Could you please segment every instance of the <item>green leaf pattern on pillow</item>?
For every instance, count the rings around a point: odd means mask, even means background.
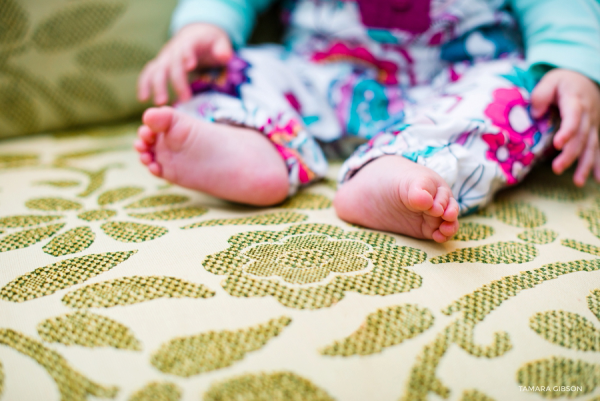
[[[134,98],[137,76],[145,64],[156,55],[164,42],[168,39],[167,28],[176,0],[152,0],[144,2],[135,2],[123,0],[55,1],[29,0],[1,0],[0,5],[0,137],[67,127],[84,123],[120,119],[141,111],[144,107]]]

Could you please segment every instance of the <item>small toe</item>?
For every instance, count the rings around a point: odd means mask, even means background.
[[[440,233],[447,237],[451,237],[455,235],[457,232],[459,227],[459,223],[458,220],[454,220],[456,221],[448,222],[450,221],[445,221],[440,225],[439,230]]]
[[[442,234],[439,230],[437,230],[433,232],[432,237],[433,240],[438,243],[443,243],[447,241],[448,239],[447,237]]]
[[[422,214],[423,221],[421,225],[421,229],[422,237],[428,239],[432,238],[435,232],[439,230],[440,225],[443,221],[438,217],[430,216],[426,214]]]
[[[445,187],[438,187],[435,198],[433,204],[432,208],[425,212],[427,214],[431,216],[437,217],[441,217],[445,212],[449,203],[451,196],[451,192],[449,188]]]
[[[138,152],[142,153],[149,152],[150,148],[146,142],[140,139],[137,139],[134,143],[134,147]]]
[[[448,205],[443,214],[442,217],[445,221],[452,222],[457,220],[458,219],[459,211],[459,207],[457,202],[455,198],[451,197],[450,198]]]
[[[148,168],[150,172],[154,175],[158,177],[160,177],[162,173],[162,169],[160,165],[156,162],[152,162],[148,164]]]
[[[147,165],[147,166],[154,161],[154,159],[153,155],[149,152],[142,152],[144,153],[140,153],[140,157],[139,158],[142,164]]]
[[[152,131],[148,126],[142,125],[138,130],[138,138],[150,145],[154,144],[156,140],[156,132]]]

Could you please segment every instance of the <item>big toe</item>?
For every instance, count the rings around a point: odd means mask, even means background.
[[[147,109],[142,118],[143,123],[156,133],[169,131],[168,130],[171,125],[174,113],[174,109],[170,107],[166,106],[164,107]]]
[[[434,206],[434,197],[436,189],[428,180],[419,178],[412,181],[409,185],[407,193],[407,201],[405,204],[415,211],[424,212],[430,209]]]

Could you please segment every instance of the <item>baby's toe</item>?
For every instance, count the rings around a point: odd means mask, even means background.
[[[147,165],[147,166],[150,172],[154,175],[158,177],[160,177],[162,173],[162,169],[160,165],[156,162],[152,162]]]
[[[451,192],[449,188],[443,186],[437,188],[437,190],[433,205],[430,210],[426,211],[427,214],[431,216],[440,217],[442,216],[447,208],[449,201],[451,197]]]
[[[153,155],[149,152],[141,152],[139,158],[142,163],[147,166],[154,161]]]
[[[134,148],[140,153],[150,152],[150,146],[144,141],[140,139],[137,139],[134,143]]]
[[[148,126],[144,125],[142,125],[138,130],[138,138],[145,142],[149,145],[153,145],[155,143],[156,139],[156,132],[152,131]]]
[[[450,197],[448,205],[446,208],[442,217],[445,221],[452,222],[457,220],[460,210],[459,206],[456,200],[452,197]]]
[[[456,221],[448,222],[450,221],[445,221],[440,224],[439,231],[440,233],[449,238],[453,236],[458,232],[459,224],[458,220],[454,220]]]
[[[448,237],[444,235],[439,231],[441,230],[437,230],[432,234],[432,238],[435,242],[440,243],[446,242],[448,239]]]
[[[434,217],[426,214],[422,214],[423,222],[421,228],[422,234],[424,238],[433,238],[435,233],[435,232],[439,232],[440,223],[444,222],[438,217]]]
[[[434,198],[432,194],[436,188],[430,184],[426,182],[421,182],[420,181],[413,182],[409,187],[407,194],[407,200],[406,204],[415,211],[424,212],[429,210],[433,207],[434,203]]]

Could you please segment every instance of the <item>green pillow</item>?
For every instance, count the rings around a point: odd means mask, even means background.
[[[145,107],[136,101],[136,79],[144,64],[156,55],[168,37],[168,28],[172,11],[178,1],[172,0],[0,0],[0,137],[17,135],[64,128],[72,126],[120,119],[140,112]]]

